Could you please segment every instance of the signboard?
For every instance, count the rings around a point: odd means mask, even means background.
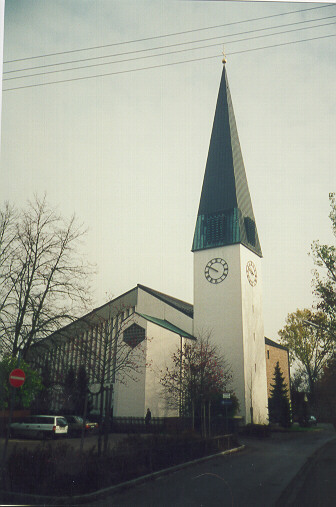
[[[223,393],[222,395],[223,399],[230,399],[231,395],[231,393]]]
[[[98,394],[100,391],[100,383],[94,383],[89,386],[89,390],[91,394]]]
[[[15,369],[10,373],[9,380],[10,384],[14,387],[17,388],[21,386],[22,386],[25,381],[25,374],[23,370],[19,369]]]

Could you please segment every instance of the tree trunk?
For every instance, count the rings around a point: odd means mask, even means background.
[[[203,400],[201,403],[201,435],[202,437],[206,437],[206,426],[205,409],[205,404]]]
[[[101,455],[102,446],[103,426],[103,412],[104,404],[103,406],[104,398],[104,389],[103,384],[101,384],[100,397],[100,420],[99,424],[98,443],[98,454],[99,458]]]
[[[88,392],[86,392],[85,397],[84,408],[83,417],[83,421],[81,433],[80,454],[81,452],[82,454],[84,441],[85,433],[85,428],[87,412],[88,398]]]
[[[208,437],[212,436],[211,435],[211,402],[209,399],[208,404]]]
[[[104,435],[104,453],[108,452],[107,451],[108,445],[110,419],[111,406],[112,396],[113,387],[111,386],[106,390],[105,409],[105,414]]]

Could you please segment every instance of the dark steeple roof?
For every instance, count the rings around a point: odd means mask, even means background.
[[[194,251],[237,243],[241,243],[260,256],[262,256],[244,165],[238,135],[225,66],[224,64],[218,97],[203,184],[192,249]]]

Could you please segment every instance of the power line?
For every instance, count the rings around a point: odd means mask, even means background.
[[[23,68],[6,71],[2,74],[8,74],[43,68],[46,68],[88,61],[115,57],[163,49],[202,42],[218,39],[222,39],[224,37],[235,36],[264,31],[280,28],[315,22],[335,18],[336,16],[325,16],[327,17],[317,18],[310,20],[302,21],[256,29],[239,32],[203,39],[199,39],[194,41],[178,43],[167,45],[124,52],[107,55],[68,61]],[[307,28],[308,29],[325,25],[315,25]],[[195,49],[193,48],[182,50],[185,51],[189,51]],[[287,32],[275,32],[275,35]],[[103,63],[96,65],[104,65],[107,63]],[[86,67],[76,67],[79,68],[88,68]],[[53,71],[49,73],[57,72],[58,71]],[[269,36],[274,34],[266,35],[264,36]],[[242,41],[249,39],[241,39]],[[204,46],[208,48],[212,46]],[[162,53],[166,55],[170,53]],[[41,74],[33,74],[37,76]],[[66,70],[73,70],[71,69],[63,69]],[[236,41],[229,41],[230,43]],[[144,56],[139,58],[145,58]],[[128,61],[127,59],[122,61]],[[30,77],[29,75],[24,77]]]
[[[22,79],[33,77],[77,70],[121,63],[144,59],[152,58],[180,53],[183,52],[200,50],[220,45],[224,42],[217,43],[193,48],[189,48],[178,50],[162,53],[131,58],[109,62],[98,63],[65,69],[62,69],[45,72],[36,73],[27,75],[4,78],[3,81]],[[297,29],[278,32],[250,37],[229,41],[225,41],[225,44],[231,44],[240,42],[286,34],[296,32],[300,30],[305,30],[327,26],[335,24],[335,21],[330,23],[326,23],[309,27],[305,27]],[[120,56],[118,55],[110,55],[113,56]],[[331,16],[335,18],[336,16]]]
[[[13,88],[4,89],[3,92],[37,87],[63,83],[83,80],[114,75],[141,71],[145,70],[149,70],[162,67],[166,67],[176,65],[217,58],[223,55],[215,55],[211,56],[203,57],[187,60],[163,64],[160,64],[152,66],[125,70],[112,72],[90,76],[71,78],[52,82],[27,85],[22,86]],[[336,34],[328,35],[294,41],[276,44],[262,47],[236,51],[227,54],[228,56],[261,50],[289,45],[299,43],[322,39],[330,38],[336,36]]]
[[[324,8],[335,7],[335,4],[327,4],[325,5],[292,11],[271,15],[254,18],[212,26],[172,33],[138,39],[114,43],[83,48],[72,50],[50,53],[5,61],[4,64],[12,63],[27,60],[73,53],[78,52],[99,49],[126,44],[135,43],[179,35],[183,35],[200,31],[209,30],[217,28],[221,28],[225,26],[229,26],[246,23],[288,15],[310,11]]]

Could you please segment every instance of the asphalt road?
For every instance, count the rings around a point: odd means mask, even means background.
[[[336,436],[333,430],[319,432],[280,434],[273,434],[271,438],[262,440],[254,439],[242,439],[242,443],[246,444],[247,448],[243,452],[216,458],[201,464],[196,464],[184,469],[111,495],[90,504],[97,506],[157,507],[171,507],[208,506],[261,507],[274,506],[281,494],[303,466],[308,458],[318,449]],[[287,505],[285,499],[283,505]]]
[[[296,481],[294,481],[284,493],[280,499],[277,507],[282,507],[283,503],[285,497],[288,507],[328,507],[336,505],[336,438],[334,440],[325,445],[315,453],[307,462]]]

